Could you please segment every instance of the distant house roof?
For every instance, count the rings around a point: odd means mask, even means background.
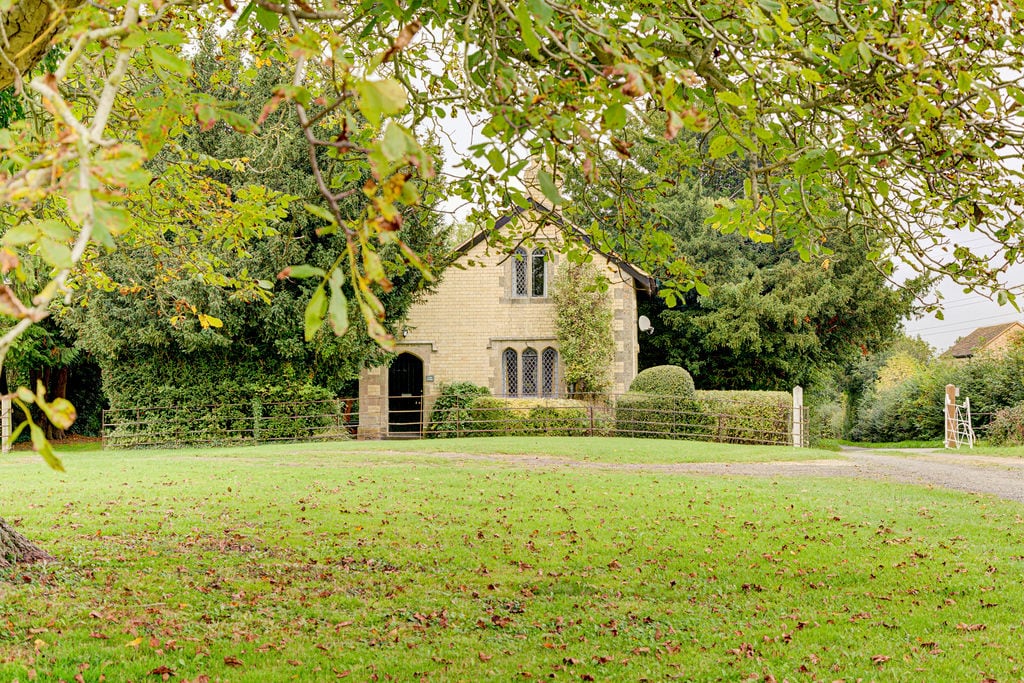
[[[1024,325],[1017,321],[1008,323],[982,327],[978,328],[966,336],[957,341],[944,355],[948,355],[954,358],[969,358],[985,350],[990,343],[1015,328],[1019,328],[1020,332],[1024,332]]]
[[[656,289],[655,278],[636,266],[631,264],[615,253],[607,253],[595,247],[590,237],[580,229],[567,223],[550,208],[531,198],[530,203],[532,209],[546,215],[563,230],[570,231],[596,253],[600,254],[619,267],[627,274],[635,280],[640,289],[652,295]],[[456,248],[455,253],[460,255],[465,253],[485,240],[490,231],[485,229],[478,232]],[[509,213],[503,216],[495,223],[494,230],[500,230],[512,220],[524,213],[527,209],[517,207]]]

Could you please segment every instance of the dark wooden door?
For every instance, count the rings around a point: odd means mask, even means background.
[[[423,362],[413,354],[402,353],[395,359],[389,370],[389,433],[402,436],[410,436],[420,434],[422,429],[423,370]]]

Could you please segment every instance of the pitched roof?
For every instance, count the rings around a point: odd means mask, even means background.
[[[987,344],[1014,327],[1020,327],[1024,332],[1024,325],[1016,321],[1008,323],[977,328],[971,333],[957,341],[946,353],[955,358],[964,358],[971,357],[983,350]]]
[[[577,227],[567,223],[550,208],[530,197],[531,209],[546,214],[563,230],[571,231],[575,236],[582,241],[594,252],[603,256],[616,265],[632,278],[642,290],[649,294],[653,294],[656,289],[655,278],[638,267],[631,264],[615,253],[607,253],[595,247],[590,237]],[[485,240],[491,231],[486,229],[478,232],[455,249],[455,254],[462,255]],[[495,223],[494,230],[499,230],[517,217],[523,214],[527,209],[517,206],[509,213],[504,215]]]

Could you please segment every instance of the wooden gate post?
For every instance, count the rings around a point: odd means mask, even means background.
[[[5,396],[2,400],[2,417],[0,417],[0,422],[2,422],[2,451],[3,455],[7,455],[11,448],[9,441],[12,430],[12,399]]]
[[[944,440],[946,448],[956,448],[956,397],[958,392],[956,385],[948,384],[945,388],[944,422],[945,426],[945,438]]]
[[[798,385],[793,388],[792,425],[791,439],[794,447],[802,447],[804,442],[804,423],[803,388]]]

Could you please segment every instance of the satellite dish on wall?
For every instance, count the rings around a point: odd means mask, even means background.
[[[653,334],[654,330],[650,320],[647,316],[641,315],[638,320],[638,327],[641,332],[646,332],[649,334]]]

